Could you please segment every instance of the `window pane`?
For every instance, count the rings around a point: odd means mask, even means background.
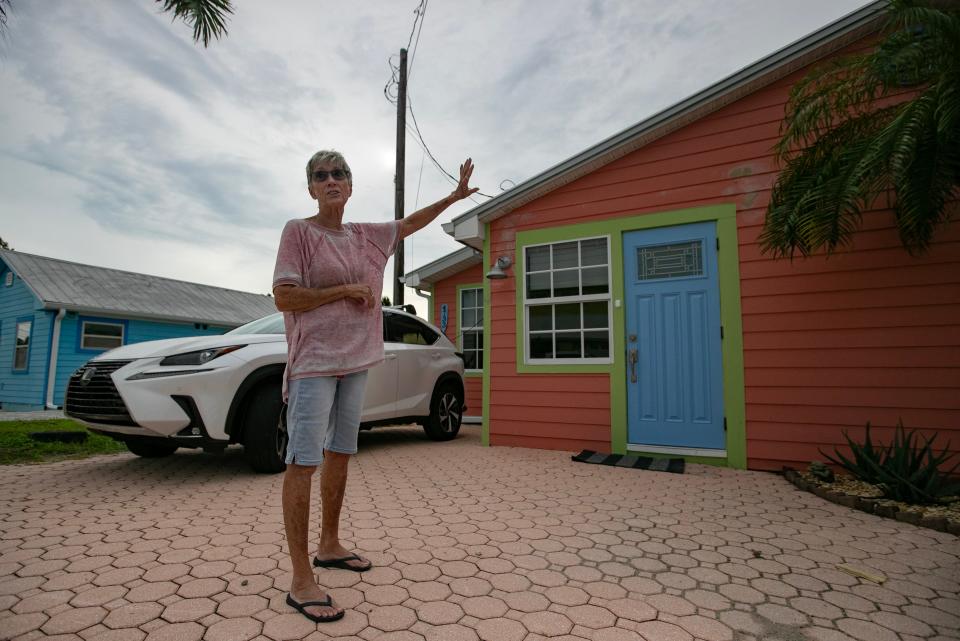
[[[465,332],[463,335],[463,348],[466,352],[466,350],[474,349],[477,347],[476,340],[476,334],[473,332]]]
[[[123,345],[120,337],[85,336],[84,338],[82,348],[85,349],[109,349]]]
[[[558,332],[556,335],[556,358],[579,358],[582,356],[581,349],[581,336],[580,332]]]
[[[85,334],[89,336],[104,336],[121,337],[123,332],[123,326],[118,324],[94,323],[86,322],[84,325]]]
[[[530,357],[535,359],[542,358],[553,358],[552,334],[536,334],[530,336]]]
[[[579,267],[578,252],[578,242],[574,242],[560,243],[553,245],[553,262],[552,269],[557,269]]]
[[[475,326],[477,321],[476,316],[476,310],[472,309],[464,309],[462,313],[463,315],[461,321],[461,328],[464,330],[469,330]]]
[[[480,307],[475,310],[475,312],[478,325],[478,326],[482,326],[483,322],[483,309],[484,308]]]
[[[530,327],[530,331],[549,330],[553,329],[553,321],[552,317],[553,307],[548,305],[534,306],[529,308]]]
[[[538,274],[531,274],[527,275],[527,298],[546,298],[550,296],[550,272]]]
[[[583,295],[594,294],[608,293],[608,272],[606,267],[599,268],[590,268],[582,270],[583,286]]]
[[[607,242],[605,238],[586,240],[581,242],[581,264],[585,266],[590,265],[607,265]]]
[[[26,369],[27,365],[27,357],[28,349],[25,347],[18,347],[15,349],[14,368],[16,370]]]
[[[527,271],[541,271],[550,269],[550,246],[539,246],[526,248],[527,265],[526,267]]]
[[[556,328],[559,330],[564,329],[580,329],[580,304],[575,303],[571,304],[557,305],[555,307]]]
[[[571,296],[575,296],[579,294],[579,284],[578,280],[579,270],[566,270],[564,271],[558,271],[553,273],[554,282],[553,297]]]
[[[608,303],[604,301],[583,303],[583,309],[584,321],[583,328],[608,328]]]
[[[16,339],[16,346],[26,346],[29,342],[31,327],[31,322],[22,322],[17,324]]]
[[[467,308],[476,307],[476,289],[469,289],[461,291],[462,297],[462,302],[461,304],[463,308]]]
[[[585,357],[592,358],[602,358],[609,357],[609,337],[607,331],[600,332],[594,331],[588,331],[584,333]]]
[[[464,352],[464,365],[465,369],[469,370],[474,369],[480,369],[478,362],[478,356],[477,352],[473,351]]]

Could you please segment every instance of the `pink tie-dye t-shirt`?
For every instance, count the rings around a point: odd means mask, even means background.
[[[348,284],[366,284],[373,290],[375,299],[374,308],[368,308],[354,299],[340,299],[304,312],[283,312],[288,346],[288,358],[284,383],[284,398],[287,399],[287,381],[301,378],[341,375],[368,369],[380,363],[384,359],[382,319],[379,297],[383,284],[383,273],[388,257],[393,254],[400,239],[399,230],[400,221],[384,223],[346,223],[339,232],[302,219],[293,219],[286,224],[282,233],[272,286],[289,284],[316,289],[321,289]]]

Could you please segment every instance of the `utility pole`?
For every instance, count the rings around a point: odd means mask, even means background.
[[[395,182],[395,220],[402,220],[404,216],[405,153],[405,121],[406,99],[407,69],[407,50],[403,48],[400,51],[399,79],[397,105],[396,163]],[[404,252],[403,239],[398,244],[394,257],[394,286],[392,304],[399,305],[404,305],[404,285],[400,280],[404,275]]]

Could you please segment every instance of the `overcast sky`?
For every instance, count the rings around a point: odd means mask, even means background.
[[[393,218],[396,109],[382,94],[390,75],[388,59],[407,44],[419,0],[236,2],[227,37],[204,48],[191,42],[191,29],[163,13],[153,0],[13,0],[7,33],[0,43],[0,236],[18,251],[261,293],[269,292],[279,233],[287,219],[315,214],[315,205],[306,192],[304,162],[319,148],[334,148],[345,154],[354,172],[354,193],[344,219],[352,221],[385,221]],[[430,0],[412,62],[408,95],[422,133],[433,154],[452,174],[467,155],[477,164],[473,182],[486,194],[498,194],[502,184],[519,183],[866,4],[863,0],[566,0]],[[452,188],[408,134],[406,165],[406,213],[445,196]],[[439,226],[475,204],[465,200],[406,242],[407,272],[460,247]],[[408,289],[407,303],[419,299]]]

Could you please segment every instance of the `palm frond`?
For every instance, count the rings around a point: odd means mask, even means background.
[[[828,253],[849,242],[859,225],[862,212],[874,206],[880,196],[892,195],[894,213],[903,246],[913,254],[927,249],[937,229],[956,210],[960,180],[960,9],[941,0],[891,0],[884,35],[878,45],[868,53],[840,58],[812,70],[791,89],[780,137],[774,151],[783,168],[774,186],[761,238],[761,249],[776,256],[807,255],[824,248]]]
[[[193,28],[193,38],[196,43],[202,41],[204,48],[208,46],[211,38],[219,38],[226,33],[226,21],[227,15],[233,12],[230,0],[156,0],[163,3],[163,12],[173,12],[175,19],[179,18]]]

